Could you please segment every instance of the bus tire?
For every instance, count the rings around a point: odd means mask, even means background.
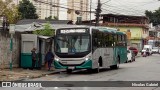
[[[93,69],[87,69],[87,72],[92,73]]]
[[[72,69],[66,69],[67,73],[72,73]]]

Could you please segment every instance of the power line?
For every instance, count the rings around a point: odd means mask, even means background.
[[[113,11],[102,8],[102,10],[108,11],[114,13],[114,14],[123,15],[128,15],[126,14],[120,13]],[[134,14],[133,14],[131,14],[129,15],[138,16]],[[140,16],[145,16],[143,15],[139,15]]]
[[[107,1],[100,4],[104,4],[110,2],[112,0],[109,0]]]
[[[145,12],[139,12],[135,10],[133,11],[129,10],[116,7],[110,8],[110,6],[106,5],[108,6],[103,6],[106,7],[108,9],[113,9],[117,11],[121,11],[130,12],[130,13],[141,14]]]

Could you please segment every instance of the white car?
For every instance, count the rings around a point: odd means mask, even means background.
[[[135,56],[133,51],[131,50],[127,50],[127,59],[128,57],[127,62],[130,62],[135,61]]]
[[[153,53],[159,53],[159,48],[157,47],[153,47],[152,52]]]
[[[149,55],[152,55],[152,49],[149,48],[144,48],[143,49],[141,53],[143,56],[143,53],[147,51],[147,49],[148,49]]]

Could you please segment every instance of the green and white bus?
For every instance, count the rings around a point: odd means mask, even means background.
[[[54,65],[56,69],[66,69],[68,73],[75,69],[81,69],[94,70],[99,73],[99,69],[102,68],[108,68],[106,67],[115,68],[113,69],[119,68],[119,64],[122,63],[126,62],[127,58],[127,55],[126,34],[122,32],[117,31],[117,29],[105,27],[95,27],[77,26],[79,27],[74,27],[60,28],[55,31],[54,46],[54,52],[55,56],[54,61]]]

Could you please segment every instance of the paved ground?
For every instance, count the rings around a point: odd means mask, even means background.
[[[51,71],[47,71],[47,69],[43,68],[40,70],[33,70],[18,68],[13,68],[13,69],[11,72],[9,69],[5,69],[1,70],[0,68],[0,81],[10,81],[23,80],[33,78],[37,78],[45,76],[48,76],[50,74],[54,74],[60,71],[65,71],[63,70],[55,70],[53,67]],[[140,57],[140,54],[138,54],[137,57]]]
[[[159,79],[160,73],[160,55],[156,54],[153,55],[148,57],[138,57],[135,62],[122,64],[120,65],[120,69],[116,70],[112,70],[108,69],[101,70],[101,72],[97,74],[98,73],[89,73],[84,70],[85,71],[74,71],[72,74],[68,74],[65,72],[54,74],[49,75],[44,77],[31,79],[27,80],[28,81],[160,81],[160,77]],[[160,90],[160,88],[154,87],[135,87],[137,88],[131,87],[93,87],[56,87],[48,88],[45,87],[41,88],[25,88],[22,90]],[[5,90],[11,90],[11,88],[2,88]],[[16,90],[20,90],[23,88],[13,88]]]
[[[154,54],[154,55],[146,57],[142,57],[136,58],[136,61],[131,63],[125,63],[120,65],[120,69],[116,70],[106,69],[101,70],[101,72],[97,74],[98,73],[92,73],[85,71],[75,71],[71,74],[67,74],[66,72],[63,72],[59,74],[49,75],[48,77],[44,77],[33,79],[30,80],[41,81],[42,80],[53,81],[86,81],[155,81],[160,80],[159,75],[160,77],[160,55],[156,54]]]
[[[52,68],[51,72],[50,70],[49,72],[48,70],[43,68],[40,70],[35,70],[37,69],[32,70],[28,69],[17,68],[13,68],[13,69],[11,72],[10,69],[6,69],[0,70],[0,81],[11,81],[22,80],[34,78],[38,78],[44,76],[46,76],[52,73],[55,73],[60,71],[62,70],[56,70]]]
[[[104,69],[106,70],[101,70],[101,72],[97,74],[98,73],[89,73],[85,71],[80,71],[76,72],[76,71],[71,74],[66,74],[65,72],[58,74],[50,75],[46,77],[37,78],[35,79],[31,79],[34,81],[45,81],[43,80],[52,81],[160,81],[160,77],[159,79],[160,73],[160,55],[156,54],[153,55],[148,57],[138,57],[135,62],[122,64],[120,65],[120,69],[116,70]],[[160,88],[154,87],[150,87],[146,88],[146,87],[141,88],[135,87],[137,88],[129,87],[130,88],[124,87],[112,87],[108,88],[104,87],[95,88],[91,87],[84,87],[74,88],[70,87],[62,88],[63,87],[57,88],[57,87],[55,88],[40,88],[43,90],[52,90],[50,89],[59,90],[160,90]]]

